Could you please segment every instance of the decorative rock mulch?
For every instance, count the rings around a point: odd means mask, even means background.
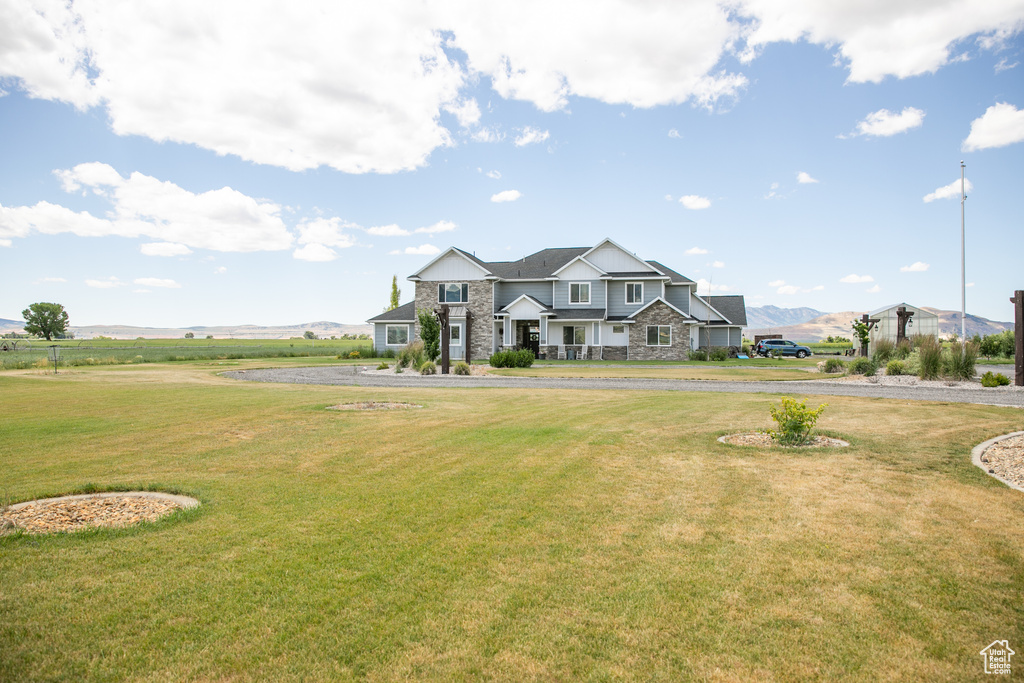
[[[1018,432],[985,442],[974,449],[973,458],[975,463],[988,473],[1014,488],[1024,491],[1024,432]]]
[[[392,410],[400,410],[417,408],[421,408],[421,405],[401,402],[385,402],[370,401],[364,402],[340,404],[326,407],[330,410],[353,411]]]
[[[736,434],[723,436],[718,438],[719,442],[731,445],[763,447],[790,448],[846,447],[850,444],[844,440],[822,436],[814,436],[810,444],[795,447],[779,446],[768,434],[758,433],[751,434]]]
[[[32,534],[77,531],[92,527],[123,527],[142,522],[152,522],[179,509],[195,507],[200,502],[190,497],[152,492],[106,493],[88,494],[36,500],[20,503],[0,509],[0,534],[13,532],[19,529]]]

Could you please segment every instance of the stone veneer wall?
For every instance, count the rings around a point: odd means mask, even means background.
[[[629,360],[686,360],[689,354],[690,326],[680,314],[661,302],[657,302],[636,316],[636,322],[629,326]],[[672,325],[672,346],[646,346],[646,329],[648,325]]]
[[[467,281],[469,301],[464,305],[473,315],[471,338],[471,357],[476,360],[489,358],[492,350],[493,310],[493,289],[491,281]],[[415,283],[416,288],[415,303],[417,314],[417,321],[415,325],[415,339],[420,339],[420,326],[418,320],[418,311],[422,309],[433,310],[441,305],[437,301],[438,281],[420,281]],[[464,304],[450,304],[450,306],[458,306]]]

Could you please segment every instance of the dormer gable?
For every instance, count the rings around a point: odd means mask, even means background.
[[[653,275],[663,275],[656,268],[619,245],[610,239],[607,238],[581,256],[590,264],[606,273],[624,272],[637,273],[649,273]]]
[[[450,247],[432,260],[425,266],[406,279],[413,281],[458,281],[481,280],[494,277],[490,270],[478,259],[455,247]]]
[[[599,279],[607,273],[602,270],[581,256],[577,256],[562,267],[553,273],[552,278],[564,280],[594,280]]]

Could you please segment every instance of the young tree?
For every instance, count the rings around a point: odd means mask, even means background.
[[[307,339],[312,340],[316,338],[316,336],[314,332],[310,330],[308,330],[304,332],[304,338]]]
[[[418,312],[418,318],[420,325],[420,336],[424,344],[424,350],[429,360],[435,361],[440,354],[440,322],[435,314],[431,311],[427,309],[420,309]]]
[[[24,329],[29,334],[45,337],[49,342],[56,336],[65,335],[69,322],[69,317],[63,306],[56,303],[39,302],[32,304],[26,309],[22,311],[22,316],[25,322]]]
[[[389,305],[385,308],[385,312],[398,308],[400,304],[400,296],[401,292],[397,284],[397,275],[393,275]]]
[[[185,339],[194,339],[195,336],[193,332],[186,332],[184,336]]]

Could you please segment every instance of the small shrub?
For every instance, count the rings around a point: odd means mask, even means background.
[[[981,382],[982,386],[992,388],[990,387],[1007,386],[1010,384],[1010,379],[1001,373],[995,373],[988,371],[981,377]]]
[[[823,362],[822,372],[831,374],[844,372],[846,368],[846,364],[841,360],[837,358],[829,358]]]
[[[436,364],[432,361],[427,360],[420,365],[418,369],[421,375],[434,375],[437,373],[437,369]]]
[[[886,364],[886,376],[895,376],[908,374],[905,364],[901,360],[893,359]]]
[[[392,359],[390,358],[395,358],[396,354],[393,348],[388,348],[381,354],[381,358]]]
[[[853,375],[864,375],[869,377],[875,375],[877,371],[877,366],[873,360],[867,357],[858,357],[849,363],[848,368],[849,373]]]
[[[403,369],[401,365],[397,364],[396,363],[395,370],[395,374],[399,374],[403,373]]]
[[[796,446],[803,445],[809,442],[811,432],[818,418],[828,405],[823,403],[816,409],[810,409],[806,407],[806,400],[799,402],[789,397],[781,397],[781,406],[771,406],[770,412],[773,419],[777,424],[778,428],[774,430],[768,429],[763,432],[769,434],[776,443],[786,446]]]
[[[696,349],[690,351],[689,356],[689,360],[698,361],[708,361],[709,355],[706,349]]]
[[[917,342],[918,352],[918,376],[923,380],[931,380],[938,379],[941,370],[942,360],[942,348],[941,344],[936,337],[932,335],[921,336]]]
[[[383,361],[377,366],[377,370],[386,370],[390,367],[388,363]]]
[[[357,359],[361,358],[361,356],[360,351],[356,350],[354,350],[348,354],[348,358],[353,359]]]
[[[979,344],[974,342],[966,342],[959,344],[954,344],[945,354],[943,365],[944,372],[951,379],[963,381],[969,381],[974,379],[976,361],[978,356]]]
[[[469,365],[465,362],[459,361],[452,366],[452,373],[456,375],[465,375],[467,376],[471,374],[471,370]]]
[[[895,344],[892,340],[885,338],[878,338],[873,345],[873,349],[872,358],[876,364],[881,365],[886,363],[894,357],[896,352]]]
[[[532,366],[535,359],[533,352],[529,349],[522,349],[518,350],[509,350],[496,352],[489,358],[489,363],[492,367],[499,368],[526,368]]]
[[[728,360],[729,355],[727,349],[723,347],[715,347],[711,352],[709,357],[711,361],[721,362]]]

